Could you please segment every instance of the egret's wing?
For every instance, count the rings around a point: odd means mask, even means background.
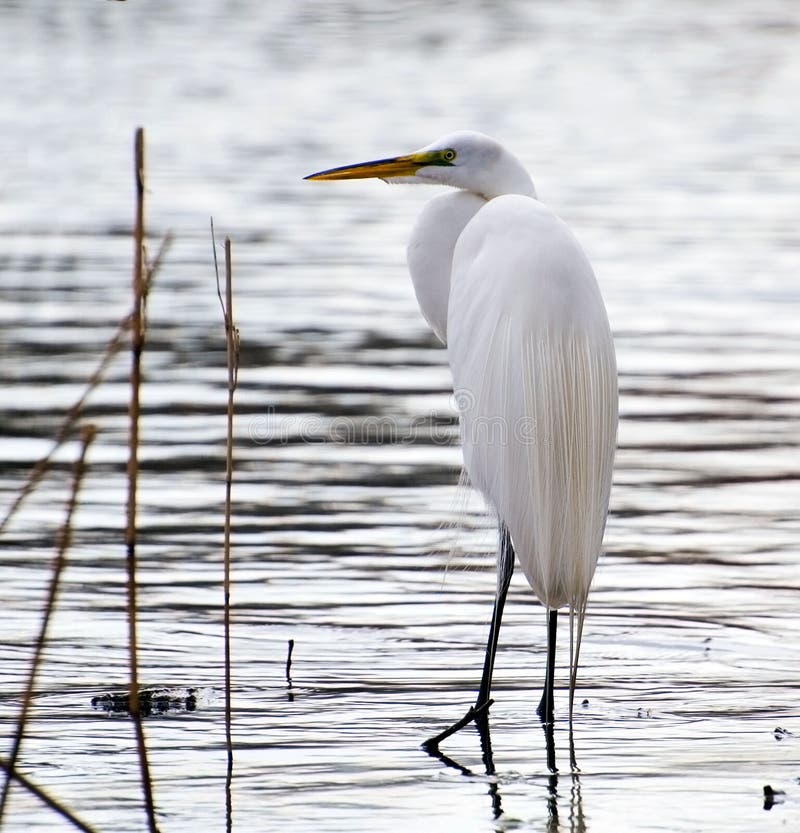
[[[511,195],[496,198],[480,209],[461,234],[454,255],[448,318],[448,353],[461,415],[465,465],[474,484],[484,493],[510,531],[522,569],[540,600],[551,609],[567,604],[582,609],[601,547],[609,498],[617,421],[617,388],[615,356],[607,316],[592,269],[575,238],[554,214],[532,198]]]

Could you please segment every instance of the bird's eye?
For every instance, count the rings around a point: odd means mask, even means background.
[[[443,160],[447,162],[451,162],[456,159],[457,154],[454,149],[447,149],[443,151],[442,156]]]

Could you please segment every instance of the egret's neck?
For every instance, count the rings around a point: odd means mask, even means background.
[[[487,200],[503,195],[514,194],[537,198],[535,187],[529,174],[516,160],[512,159],[515,164],[503,167],[501,171],[496,173],[483,189],[476,192]]]
[[[450,278],[454,248],[461,233],[471,219],[486,203],[484,199],[468,191],[460,190],[438,195],[425,206],[412,231],[407,250],[408,265],[418,302],[423,315],[440,341],[445,344],[447,340],[447,324]]]
[[[418,174],[417,181],[427,181],[451,186],[460,190],[437,196],[426,205],[413,229],[408,248],[408,263],[415,291],[422,313],[437,336],[443,343],[447,343],[447,324],[451,274],[454,250],[461,233],[476,214],[491,200],[506,195],[519,195],[536,199],[536,192],[531,178],[519,160],[495,142],[485,141],[473,152],[469,164],[446,167],[433,166],[424,168]]]
[[[532,180],[526,169],[515,156],[503,148],[497,157],[484,167],[478,168],[475,184],[470,190],[487,200],[500,196],[510,194],[516,194],[536,198],[536,191]]]

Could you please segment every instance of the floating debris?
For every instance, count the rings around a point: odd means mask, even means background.
[[[139,706],[141,715],[145,717],[157,714],[164,714],[172,712],[192,712],[196,710],[198,689],[192,688],[144,688],[139,690]],[[91,698],[92,708],[115,714],[129,714],[129,693],[125,691],[105,693]]]
[[[784,796],[785,792],[781,790],[775,790],[770,785],[766,785],[763,787],[764,801],[764,810],[769,810],[777,803],[781,803],[783,800],[782,796]]]

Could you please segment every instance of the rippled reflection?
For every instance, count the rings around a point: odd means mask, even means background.
[[[164,831],[213,829],[225,818],[221,558],[226,385],[224,343],[207,226],[213,213],[218,237],[231,234],[242,358],[237,404],[233,616],[235,767],[231,793],[233,829],[491,831],[496,830],[657,831],[794,829],[798,824],[798,433],[798,113],[795,3],[645,6],[632,2],[407,4],[198,0],[190,8],[155,1],[62,5],[32,0],[0,5],[4,115],[0,245],[0,501],[8,506],[78,395],[129,304],[132,202],[131,141],[136,124],[148,129],[150,252],[170,227],[177,237],[151,295],[142,428],[140,587],[143,684],[156,689],[200,691],[196,710],[152,716],[145,724]],[[403,262],[407,232],[427,194],[373,184],[322,190],[300,180],[324,164],[401,152],[461,126],[495,134],[528,163],[540,193],[575,229],[596,267],[616,335],[622,391],[620,439],[607,540],[586,618],[573,744],[566,721],[566,655],[557,657],[556,724],[549,745],[534,711],[544,669],[543,614],[518,576],[512,582],[496,667],[491,740],[467,729],[447,743],[448,762],[427,757],[419,745],[474,701],[494,593],[495,528],[473,495],[459,492],[458,428],[445,356],[420,318]],[[127,666],[123,549],[128,356],[121,355],[87,405],[98,433],[22,757],[26,773],[102,830],[142,830],[138,775],[128,719],[92,710],[92,698],[125,686]],[[0,557],[0,726],[11,739],[77,445],[71,441],[4,537]],[[7,830],[53,830],[51,814],[15,788]],[[763,786],[786,793],[765,812]],[[289,688],[287,641],[294,640]]]

